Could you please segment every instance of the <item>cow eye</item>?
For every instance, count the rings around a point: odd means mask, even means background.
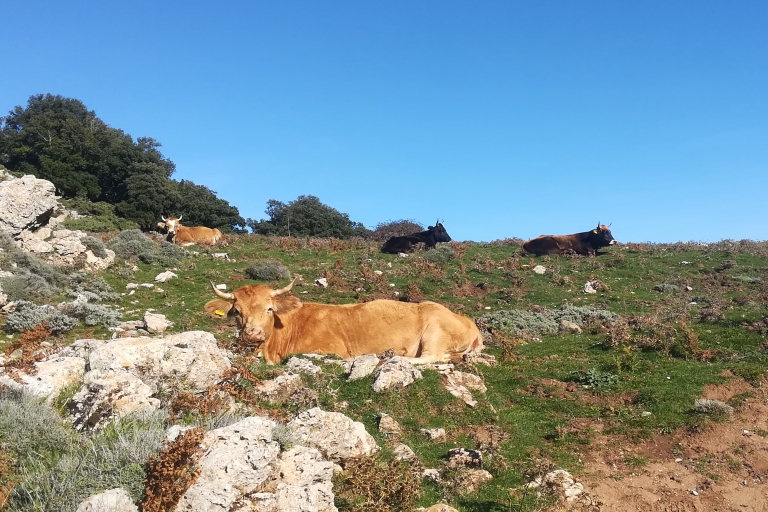
[[[269,314],[273,314],[274,312],[274,311],[272,307],[270,307],[266,309]]]

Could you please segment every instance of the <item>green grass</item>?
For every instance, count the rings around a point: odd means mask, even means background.
[[[383,412],[392,416],[405,429],[399,440],[411,446],[425,467],[441,468],[447,449],[460,446],[494,451],[485,464],[495,477],[476,493],[457,497],[447,487],[424,481],[418,504],[428,506],[444,498],[461,511],[535,510],[547,503],[521,487],[535,475],[534,459],[547,460],[578,475],[581,468],[578,454],[594,441],[592,429],[573,426],[601,422],[604,435],[642,439],[687,427],[701,427],[702,418],[692,408],[706,385],[726,382],[728,371],[757,386],[763,378],[768,358],[763,348],[766,339],[742,326],[765,318],[768,293],[768,244],[723,242],[706,246],[635,244],[610,249],[598,258],[536,257],[521,254],[515,243],[454,244],[455,258],[429,257],[421,251],[404,258],[378,253],[378,245],[365,242],[261,237],[247,235],[224,249],[189,248],[199,253],[183,260],[174,272],[180,277],[159,285],[163,292],[142,288],[108,305],[122,309],[123,320],[138,319],[150,307],[164,314],[175,324],[171,331],[210,330],[239,351],[226,320],[208,318],[202,307],[214,297],[208,281],[226,284],[229,291],[250,283],[245,270],[257,261],[274,260],[305,279],[293,289],[302,301],[338,304],[417,293],[422,300],[434,300],[473,318],[504,309],[535,311],[537,307],[556,309],[566,304],[606,309],[626,319],[644,319],[625,342],[610,346],[603,326],[585,326],[583,335],[554,335],[515,345],[506,352],[496,345],[485,349],[500,360],[498,365],[462,369],[482,376],[489,391],[484,395],[475,394],[479,405],[472,409],[446,392],[436,371],[423,370],[424,378],[404,389],[377,394],[371,390],[371,377],[348,383],[337,366],[323,365],[325,374],[303,379],[317,393],[316,402],[327,411],[342,401],[349,404],[341,412],[362,423],[382,446],[396,441],[378,432],[378,416]],[[156,264],[120,261],[102,275],[115,292],[126,293],[125,284],[151,282],[164,268]],[[59,339],[63,345],[81,337],[109,337],[104,327],[86,328],[82,325]],[[277,417],[292,417],[298,408],[290,403],[258,403]],[[496,429],[505,436],[489,449],[473,434],[480,428]],[[448,436],[436,442],[428,441],[419,429],[445,427]],[[248,366],[256,378],[273,378],[276,369],[259,363]],[[701,321],[701,310],[717,306],[723,315],[717,321]],[[667,335],[641,343],[641,336],[651,336],[652,325],[664,325]],[[603,283],[595,295],[581,293],[588,279]],[[663,283],[679,286],[677,291],[659,293],[653,286]],[[232,261],[213,259],[209,253],[227,251]],[[643,467],[646,459],[629,457],[626,462],[633,467]],[[312,285],[317,277],[326,277],[330,284],[326,289]],[[543,276],[531,272],[536,263],[548,268]],[[732,275],[759,277],[762,281],[733,279]],[[735,261],[735,267],[723,268],[726,260]],[[287,280],[266,283],[283,287]]]

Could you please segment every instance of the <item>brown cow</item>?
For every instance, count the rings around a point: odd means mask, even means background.
[[[216,228],[198,227],[190,227],[182,226],[180,222],[182,217],[176,218],[165,218],[161,216],[167,229],[169,241],[181,246],[188,246],[197,244],[206,245],[214,245],[221,240],[223,236],[221,232]]]
[[[526,252],[535,254],[537,256],[545,254],[562,254],[572,251],[581,255],[598,254],[598,249],[612,245],[616,243],[608,227],[599,223],[597,228],[587,232],[577,233],[569,235],[541,235],[524,243],[522,247]]]
[[[341,305],[328,305],[316,303],[302,303],[296,296],[287,295],[297,278],[289,284],[278,291],[264,285],[247,285],[230,293],[221,292],[211,283],[214,293],[220,298],[206,303],[205,308],[211,315],[235,317],[242,340],[259,343],[262,354],[267,363],[276,364],[289,354],[314,353],[335,354],[345,359],[366,354],[379,354],[390,349],[414,363],[442,362],[469,352],[481,352],[483,345],[482,334],[470,318],[452,312],[443,306],[433,302],[410,303],[387,300],[376,300],[364,303]]]

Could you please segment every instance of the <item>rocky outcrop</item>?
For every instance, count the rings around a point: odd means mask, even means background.
[[[373,374],[374,381],[372,387],[374,391],[378,392],[405,387],[417,380],[422,378],[421,372],[417,369],[406,359],[398,356],[391,358],[377,368]]]
[[[206,432],[202,445],[205,451],[197,464],[200,468],[199,477],[180,499],[175,511],[197,511],[224,512],[235,509],[255,512],[302,511],[335,511],[332,488],[333,463],[324,459],[318,449],[302,446],[295,446],[283,452],[279,443],[273,440],[273,431],[280,425],[273,420],[253,415],[227,427]]]
[[[50,181],[38,179],[31,175],[26,175],[21,178],[11,178],[0,182],[0,231],[4,231],[17,238],[23,231],[29,231],[45,225],[58,206],[55,194],[55,186]]]
[[[134,504],[127,492],[121,488],[115,488],[90,497],[81,503],[75,512],[138,512],[138,508]]]
[[[370,455],[380,450],[374,439],[366,430],[362,423],[354,421],[340,413],[323,411],[317,407],[299,414],[288,426],[298,444],[314,447],[320,450],[329,458],[337,462],[341,462],[347,459]]]
[[[60,393],[63,389],[80,381],[83,377],[85,370],[85,359],[78,357],[62,357],[56,356],[33,364],[34,372],[28,373],[22,371],[16,372],[13,378],[0,367],[0,383],[12,388],[22,389],[33,396],[45,397],[47,402],[51,403]]]

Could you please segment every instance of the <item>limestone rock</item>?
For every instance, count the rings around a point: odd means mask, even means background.
[[[419,508],[415,510],[418,512],[458,512],[458,510],[448,505],[444,504],[436,504],[426,508]]]
[[[379,431],[386,434],[398,434],[402,433],[402,428],[398,422],[393,418],[389,415],[385,413],[381,413],[379,421]]]
[[[538,477],[533,481],[527,484],[526,487],[531,488],[546,487],[549,491],[564,497],[569,502],[576,500],[584,491],[583,485],[575,481],[571,474],[567,471],[558,469],[550,472],[542,477]]]
[[[470,469],[461,471],[457,477],[457,490],[460,495],[476,492],[482,484],[493,479],[492,475],[488,471],[480,469]]]
[[[540,265],[536,265],[533,269],[533,272],[540,275],[546,273],[546,269],[544,266]]]
[[[188,331],[183,333],[157,338],[140,337],[136,338],[118,338],[102,344],[94,344],[89,353],[90,366],[92,370],[113,371],[126,370],[140,377],[147,382],[157,383],[164,380],[179,382],[193,391],[201,392],[219,381],[222,374],[232,366],[225,352],[219,348],[213,334],[202,331]]]
[[[12,388],[21,388],[34,396],[45,397],[47,403],[51,403],[61,392],[65,388],[80,381],[85,373],[85,359],[78,357],[67,357],[53,356],[53,357],[34,363],[35,373],[31,375],[20,371],[16,376],[23,382],[21,383],[0,372],[0,384],[4,384]]]
[[[400,443],[393,448],[393,452],[397,460],[401,460],[412,461],[418,460],[417,456],[410,447],[404,444]]]
[[[356,380],[370,375],[376,368],[380,361],[377,355],[373,354],[368,354],[355,357],[351,362],[351,366],[349,374],[348,380]]]
[[[581,334],[582,330],[580,326],[568,320],[564,319],[560,321],[559,330],[562,332],[576,334]]]
[[[597,293],[598,283],[594,281],[589,281],[585,283],[583,288],[583,292],[589,294],[595,294]]]
[[[150,333],[162,333],[169,327],[173,325],[170,321],[168,321],[165,315],[146,311],[143,316],[143,328],[145,329]]]
[[[286,363],[286,369],[292,372],[297,373],[306,373],[314,375],[322,373],[322,369],[306,359],[293,356]]]
[[[352,458],[370,455],[380,450],[374,439],[366,430],[363,424],[352,420],[343,414],[335,412],[325,412],[318,408],[313,408],[299,414],[288,426],[293,432],[298,444],[317,448],[329,458],[337,462]]]
[[[152,397],[154,390],[135,375],[126,371],[116,370],[111,371],[93,370],[85,374],[82,388],[72,399],[70,406],[70,412],[74,419],[74,426],[77,430],[92,429],[98,428],[114,417],[120,418],[132,413],[149,413],[160,407],[160,401]]]
[[[372,387],[374,391],[379,392],[395,388],[400,388],[405,387],[417,380],[422,378],[421,372],[417,369],[407,360],[398,356],[391,358],[383,364],[377,368],[373,374],[374,380]]]
[[[429,440],[434,441],[439,439],[445,437],[446,432],[444,428],[427,429],[421,428],[420,432],[426,435]]]
[[[13,178],[0,182],[0,231],[8,232],[11,236],[16,237],[23,231],[37,228],[46,224],[58,205],[55,195],[55,185],[49,181],[38,179],[31,175],[26,175],[21,178]]]
[[[115,488],[90,497],[81,503],[75,512],[138,512],[138,508],[134,504],[127,492],[121,488]]]
[[[155,282],[163,283],[166,282],[171,279],[174,278],[178,277],[176,274],[171,271],[166,271],[159,274],[155,277]]]
[[[328,286],[328,282],[326,278],[317,278],[315,281],[315,285],[323,288],[327,288]]]
[[[482,467],[483,459],[482,453],[477,450],[470,450],[463,448],[453,448],[448,451],[446,466],[449,469],[457,469],[467,467]]]
[[[300,375],[296,374],[283,374],[273,379],[264,381],[255,385],[253,391],[259,398],[276,402],[281,402],[286,400],[296,391],[302,387],[302,381]]]
[[[478,403],[473,397],[470,390],[486,393],[487,389],[481,377],[472,374],[461,372],[451,372],[446,375],[444,384],[446,389],[454,396],[462,400],[471,407],[475,407]]]

